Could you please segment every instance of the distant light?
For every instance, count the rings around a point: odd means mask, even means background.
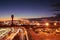
[[[58,24],[54,23],[55,26]]]
[[[47,26],[49,26],[49,23],[44,24]]]
[[[60,32],[60,30],[56,29],[56,32]]]
[[[38,22],[37,25],[40,25]]]

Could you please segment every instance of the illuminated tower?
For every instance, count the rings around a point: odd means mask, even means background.
[[[11,26],[13,26],[13,22],[14,16],[12,13],[11,18],[12,18],[11,22]]]

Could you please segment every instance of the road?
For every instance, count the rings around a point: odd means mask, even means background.
[[[27,31],[30,37],[29,38],[29,39],[34,40],[39,40],[38,35],[37,37],[36,33],[33,33],[35,32],[31,29],[28,29]]]
[[[28,38],[28,33],[27,33],[27,30],[23,27],[21,29],[20,27],[13,27],[8,29],[4,31],[6,31],[10,29],[10,31],[8,31],[7,35],[4,36],[3,38],[0,39],[0,40],[29,40],[29,38]],[[3,28],[3,29],[6,29],[6,28]],[[3,33],[2,34],[3,34]],[[3,35],[2,36],[3,36]]]
[[[4,35],[6,36],[1,39],[0,40],[13,40],[14,37],[18,34],[21,40],[23,40],[23,30],[21,28],[15,27],[14,26],[13,30],[9,31],[10,32],[6,34],[8,35]],[[0,34],[3,36],[2,34],[4,33]],[[7,31],[7,30],[6,29],[6,31]],[[6,32],[5,31],[5,33],[6,33]]]
[[[0,31],[0,40],[5,36],[11,31],[10,28],[1,28]]]
[[[0,36],[6,33],[7,32],[7,35],[6,35],[1,39],[0,40],[60,40],[60,34],[54,33],[50,33],[42,32],[42,31],[38,34],[33,31],[33,29],[29,28],[31,29],[27,29],[23,27],[22,28],[18,27],[14,27],[10,29],[4,29],[0,30],[0,33],[2,31],[4,32],[3,33],[2,32]],[[7,30],[9,31],[4,31],[2,30]],[[11,32],[11,30],[12,30],[12,31]]]

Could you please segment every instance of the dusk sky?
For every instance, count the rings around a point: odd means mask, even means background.
[[[48,17],[53,15],[53,11],[51,11],[52,9],[51,4],[56,2],[56,0],[0,0],[0,18],[8,17],[9,18],[11,14],[13,14],[17,17],[22,18],[35,18],[44,17]]]

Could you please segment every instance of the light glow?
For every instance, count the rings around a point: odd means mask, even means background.
[[[49,25],[48,21],[45,25],[48,26],[49,26]]]
[[[40,25],[38,22],[37,25]]]
[[[54,23],[55,26],[58,24]]]

